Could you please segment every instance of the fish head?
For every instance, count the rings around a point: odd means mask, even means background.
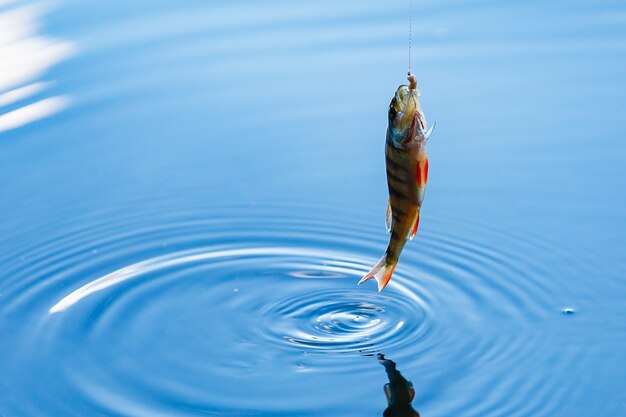
[[[417,83],[414,75],[409,75],[409,85],[400,85],[397,89],[390,103],[388,114],[388,137],[397,145],[406,145],[415,140],[423,137],[426,126],[425,118],[419,100],[420,93],[417,87]]]

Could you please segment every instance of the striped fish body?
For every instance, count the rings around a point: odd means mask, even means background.
[[[428,160],[425,146],[434,126],[427,130],[425,118],[419,102],[419,93],[415,76],[409,73],[409,85],[401,85],[397,90],[389,106],[388,117],[389,123],[387,131],[385,153],[389,201],[386,220],[387,228],[391,233],[390,239],[386,252],[370,272],[360,280],[359,284],[375,278],[379,292],[386,286],[392,275],[407,240],[414,237],[417,231],[422,203],[428,174]]]
[[[389,244],[385,254],[387,265],[396,264],[407,240],[415,236],[419,223],[419,214],[424,195],[428,169],[428,160],[425,147],[415,143],[416,146],[410,146],[405,149],[396,147],[388,141],[385,148],[386,160],[387,179],[389,194],[389,203],[387,217],[387,225],[391,233]]]

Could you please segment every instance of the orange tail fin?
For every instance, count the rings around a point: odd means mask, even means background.
[[[382,291],[388,283],[393,273],[397,263],[388,263],[386,255],[384,255],[372,269],[372,270],[359,281],[359,285],[362,283],[371,279],[376,279],[378,286],[378,292]]]

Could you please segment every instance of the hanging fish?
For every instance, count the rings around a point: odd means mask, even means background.
[[[426,120],[419,101],[416,77],[410,73],[408,79],[409,85],[400,85],[390,103],[388,115],[389,120],[385,148],[387,179],[389,194],[386,222],[387,230],[392,233],[386,252],[372,270],[360,280],[359,284],[372,279],[377,280],[379,292],[388,284],[407,239],[413,239],[417,232],[420,214],[428,173],[428,160],[425,145],[435,125],[427,130]]]

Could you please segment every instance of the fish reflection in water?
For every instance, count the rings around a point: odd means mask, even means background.
[[[419,413],[412,408],[411,403],[415,395],[415,391],[411,382],[402,376],[402,375],[396,368],[396,364],[391,360],[385,358],[383,354],[378,354],[378,360],[384,366],[388,376],[389,382],[384,385],[384,390],[387,400],[388,405],[383,413],[383,417],[419,417]]]

